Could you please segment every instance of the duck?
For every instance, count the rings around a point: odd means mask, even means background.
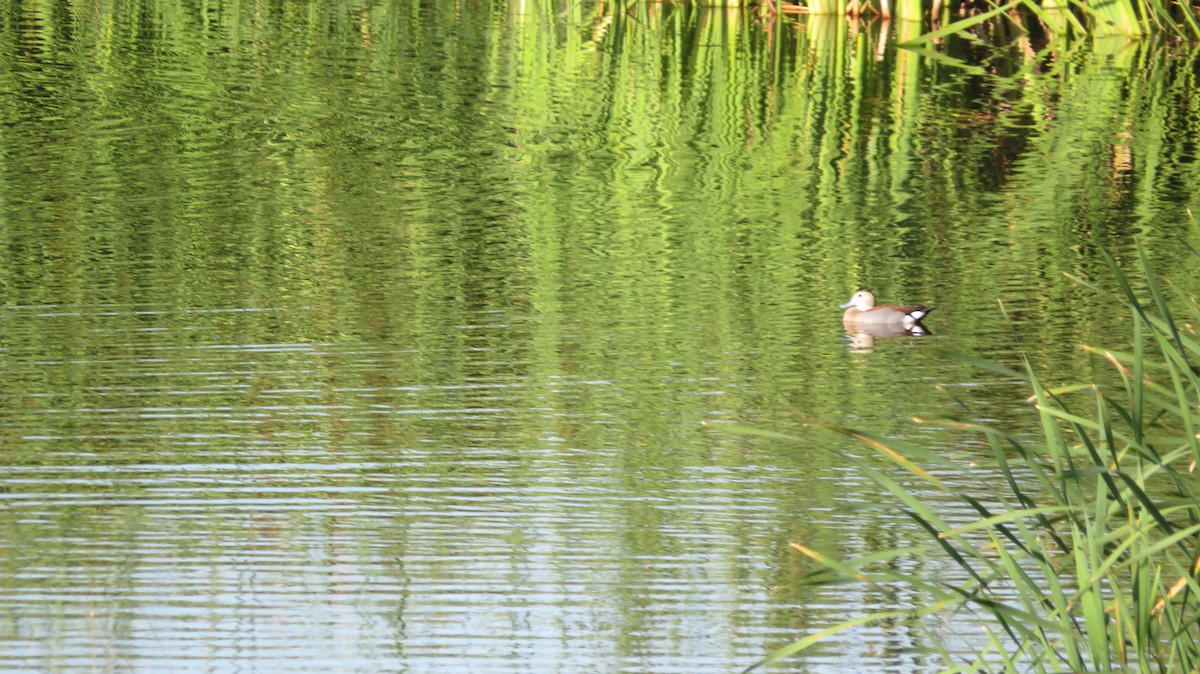
[[[843,322],[848,326],[871,329],[895,329],[912,330],[920,326],[923,319],[935,308],[931,306],[917,305],[906,306],[888,305],[875,306],[875,297],[869,290],[859,290],[845,303],[839,306],[844,309]]]

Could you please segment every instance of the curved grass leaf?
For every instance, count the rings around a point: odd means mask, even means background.
[[[741,673],[746,674],[756,669],[773,664],[791,655],[808,648],[822,640],[858,626],[895,618],[907,617],[911,614],[906,611],[888,611],[869,614],[841,623],[825,629],[771,652],[768,656],[744,669]]]

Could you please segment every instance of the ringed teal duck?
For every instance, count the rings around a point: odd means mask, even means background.
[[[903,306],[887,305],[875,306],[875,297],[870,291],[860,290],[853,295],[850,300],[840,306],[846,309],[843,315],[844,324],[865,328],[901,328],[909,330],[919,325],[922,319],[935,308],[922,305]]]

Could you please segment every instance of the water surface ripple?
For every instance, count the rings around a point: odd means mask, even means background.
[[[821,423],[899,436],[958,462],[942,479],[972,491],[993,482],[979,439],[930,430],[910,418],[970,414],[1022,436],[1037,433],[1022,384],[946,355],[958,351],[1017,365],[1023,355],[1053,383],[1112,378],[1079,344],[1124,345],[1103,249],[1128,266],[1134,234],[1173,283],[1192,291],[1198,264],[1179,241],[1196,242],[1185,213],[1200,212],[1188,55],[1141,44],[1130,53],[1071,53],[1034,62],[947,42],[948,61],[893,48],[868,59],[879,36],[813,20],[770,33],[736,13],[652,4],[626,13],[598,4],[462,6],[451,2],[151,5],[103,1],[83,6],[38,1],[0,10],[0,468],[0,672],[730,672],[811,631],[876,609],[912,607],[922,600],[905,587],[811,586],[800,582],[812,568],[789,542],[846,556],[919,539],[913,522],[846,455],[887,463]],[[953,653],[969,653],[981,634],[968,614],[927,626],[903,620],[851,632],[789,662],[792,672],[934,671],[934,635]],[[927,337],[844,335],[836,306],[861,286],[888,300],[936,303]],[[731,421],[793,434],[795,442],[730,432]],[[926,559],[898,561],[941,581],[957,573]],[[951,524],[973,514],[920,491]]]

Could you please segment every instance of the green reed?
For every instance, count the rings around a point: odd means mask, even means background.
[[[1200,668],[1200,496],[1193,472],[1200,457],[1200,367],[1200,343],[1190,325],[1200,324],[1200,307],[1184,297],[1185,317],[1177,320],[1144,255],[1140,254],[1146,300],[1141,299],[1114,262],[1109,263],[1131,313],[1132,347],[1128,352],[1091,349],[1114,366],[1121,383],[1112,391],[1091,383],[1045,388],[1027,362],[1022,372],[960,356],[975,364],[1028,382],[1041,427],[1041,441],[1032,444],[989,424],[956,421],[936,422],[952,432],[969,432],[985,439],[1003,488],[992,489],[990,479],[971,492],[957,491],[936,476],[938,471],[961,470],[959,465],[903,442],[849,429],[834,429],[873,448],[923,483],[976,513],[974,521],[950,523],[900,478],[859,461],[856,467],[889,491],[928,538],[926,542],[840,560],[795,541],[791,547],[817,566],[804,580],[814,584],[865,583],[871,586],[905,584],[925,599],[912,609],[874,612],[825,629],[777,650],[745,671],[766,666],[844,631],[867,624],[939,616],[951,625],[966,611],[973,625],[982,625],[985,637],[974,654],[952,654],[930,634],[948,672],[1106,672],[1110,671],[1193,672]],[[958,568],[961,581],[942,581],[901,560],[935,559]]]
[[[1134,38],[1160,32],[1181,36],[1200,37],[1200,25],[1192,2],[1177,3],[1170,0],[991,0],[969,3],[935,0],[868,0],[849,4],[832,0],[808,0],[807,11],[813,14],[841,14],[846,13],[891,16],[905,22],[929,23],[928,30],[914,44],[953,34],[966,33],[988,21],[1001,20],[1013,22],[1028,30],[1035,28],[1053,36],[1084,35],[1103,36],[1118,35]],[[949,23],[944,22],[949,16],[963,17]]]

